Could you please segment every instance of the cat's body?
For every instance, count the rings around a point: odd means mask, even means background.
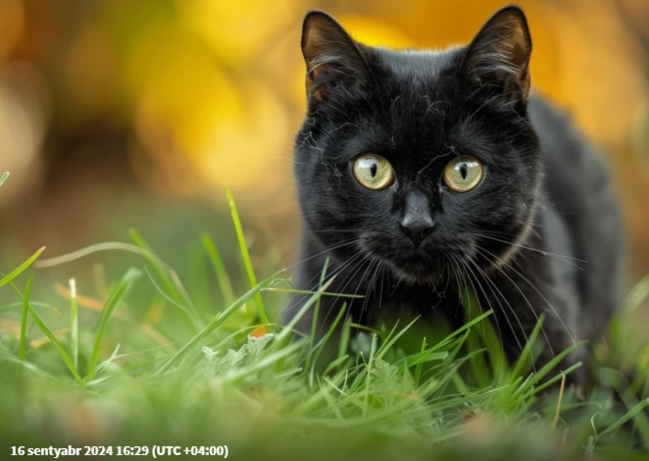
[[[397,316],[406,309],[433,319],[430,314],[443,313],[458,326],[463,318],[459,294],[462,287],[471,288],[484,308],[494,309],[494,322],[510,358],[517,357],[542,313],[545,317],[542,334],[547,343],[542,362],[578,341],[599,339],[617,305],[622,250],[621,227],[617,203],[603,162],[565,116],[539,97],[528,97],[531,43],[522,11],[513,6],[494,14],[469,46],[438,52],[400,52],[367,47],[354,42],[337,23],[322,13],[311,13],[305,21],[303,47],[308,69],[309,113],[296,141],[295,171],[303,220],[300,255],[295,280],[297,289],[314,290],[328,258],[327,276],[337,275],[327,292],[365,295],[360,299],[325,296],[320,300],[319,330],[321,334],[346,302],[353,321],[372,326],[385,311]],[[300,329],[309,334],[313,320],[308,314],[300,321]],[[573,355],[563,365],[586,357]],[[472,174],[479,179],[477,185],[468,182]],[[287,311],[288,317],[298,310],[295,305]]]

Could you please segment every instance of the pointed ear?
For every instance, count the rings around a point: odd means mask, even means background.
[[[513,5],[502,8],[491,17],[482,27],[469,46],[464,65],[464,69],[468,76],[482,84],[497,85],[509,101],[518,100],[524,104],[527,100],[531,83],[529,64],[532,48],[531,38],[525,15],[521,9]]]
[[[355,41],[335,19],[326,13],[314,10],[308,13],[304,19],[301,44],[304,58],[307,66],[306,85],[308,97],[323,100],[326,96],[327,89],[338,83],[345,83],[353,87],[361,84],[368,72],[368,66],[359,43]]]

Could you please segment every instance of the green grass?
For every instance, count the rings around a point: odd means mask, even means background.
[[[648,459],[649,431],[645,398],[647,369],[640,354],[630,351],[623,315],[614,322],[609,348],[599,348],[593,387],[584,401],[562,384],[567,371],[555,368],[565,350],[551,363],[534,371],[532,357],[539,353],[542,318],[525,351],[516,363],[507,363],[489,319],[491,312],[482,312],[469,290],[463,296],[468,323],[459,330],[421,331],[419,319],[403,319],[396,325],[367,330],[346,320],[342,309],[335,321],[341,332],[337,337],[331,329],[319,342],[293,334],[294,322],[284,327],[275,321],[293,291],[288,272],[264,272],[253,266],[231,191],[227,191],[240,252],[240,267],[227,267],[218,248],[234,242],[216,242],[205,233],[199,239],[204,264],[196,265],[212,283],[207,292],[188,291],[179,276],[164,262],[135,230],[129,233],[136,247],[122,243],[98,245],[76,254],[91,268],[96,250],[126,250],[139,255],[142,264],[125,270],[123,276],[92,285],[90,278],[75,274],[67,300],[41,286],[35,299],[40,272],[23,273],[41,254],[37,253],[3,279],[0,322],[0,455],[9,456],[11,446],[35,447],[156,445],[199,446],[227,445],[230,459],[413,459],[533,460],[538,459]],[[296,315],[319,308],[319,298],[336,294],[328,292],[331,279],[323,275],[318,289]],[[649,294],[646,280],[630,293],[627,305],[635,310]],[[325,361],[325,348],[333,348],[334,355]],[[62,305],[60,314],[45,305]],[[243,268],[247,278],[235,277]]]

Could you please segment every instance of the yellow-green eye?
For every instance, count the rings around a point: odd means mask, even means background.
[[[394,172],[392,167],[386,159],[376,154],[366,153],[368,154],[362,154],[355,159],[353,166],[353,173],[358,182],[364,187],[371,190],[381,190],[390,186],[394,181]]]
[[[456,158],[450,161],[445,168],[443,177],[445,185],[457,192],[467,192],[475,188],[480,182],[484,173],[483,163],[475,157],[464,155]]]

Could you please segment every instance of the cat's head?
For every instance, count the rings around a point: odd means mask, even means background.
[[[307,14],[303,24],[302,49],[307,67],[308,112],[296,140],[294,165],[301,209],[308,232],[325,248],[334,247],[333,253],[341,262],[360,252],[367,258],[382,261],[397,275],[413,283],[433,282],[449,268],[463,264],[485,266],[507,256],[531,222],[540,175],[539,146],[527,115],[527,102],[530,85],[529,63],[532,45],[525,17],[518,7],[504,7],[489,19],[468,46],[458,46],[444,51],[392,50],[367,46],[356,41],[330,16],[317,10]]]

